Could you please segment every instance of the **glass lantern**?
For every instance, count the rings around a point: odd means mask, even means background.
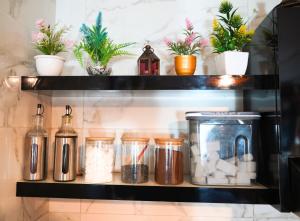
[[[150,45],[146,45],[143,49],[143,54],[139,57],[138,62],[139,75],[144,76],[155,76],[160,74],[160,59],[154,54],[154,50],[153,49]]]

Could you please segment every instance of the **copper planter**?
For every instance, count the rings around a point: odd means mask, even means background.
[[[194,75],[194,73],[196,69],[196,60],[197,62],[196,56],[190,55],[181,55],[175,57],[175,68],[177,75],[181,76],[190,75]]]

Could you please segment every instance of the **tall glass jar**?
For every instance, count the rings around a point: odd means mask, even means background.
[[[27,132],[25,140],[24,158],[23,179],[33,181],[42,180],[46,179],[47,167],[47,142],[48,136],[46,131],[43,126],[43,122],[44,118],[43,115],[44,109],[43,105],[39,104],[37,106],[37,114],[33,116],[33,124],[31,129]]]
[[[176,185],[181,183],[184,181],[183,166],[183,161],[184,159],[182,149],[183,139],[179,138],[161,138],[155,139],[156,146],[155,151],[155,180],[158,184],[167,185]]]
[[[78,136],[76,132],[72,126],[72,114],[71,116],[72,110],[68,104],[66,107],[66,113],[62,117],[62,124],[60,128],[55,135],[55,143],[54,162],[54,166],[53,177],[55,181],[71,181],[76,179],[77,161],[78,163],[77,156],[77,140]]]
[[[149,161],[148,146],[149,138],[144,138],[134,137],[122,136],[122,151],[121,174],[121,178],[122,182],[127,183],[143,183],[148,181],[149,177]]]
[[[114,155],[114,144],[113,146],[114,138],[112,137],[87,137],[86,140],[86,157],[85,164],[86,162],[85,171],[85,177],[86,181],[93,182],[103,183],[107,182],[111,182],[113,178],[112,174],[113,170],[115,153]]]

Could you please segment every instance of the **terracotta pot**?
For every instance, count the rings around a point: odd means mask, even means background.
[[[196,69],[196,56],[192,55],[181,55],[175,57],[175,68],[177,75],[183,76],[188,75],[193,75]]]

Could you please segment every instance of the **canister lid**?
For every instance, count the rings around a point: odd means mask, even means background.
[[[257,112],[186,112],[186,118],[187,120],[194,119],[203,119],[220,118],[224,118],[229,120],[232,119],[236,120],[237,119],[243,120],[244,119],[258,119],[262,116]]]
[[[126,136],[122,136],[121,140],[123,141],[121,142],[127,142],[125,141],[130,142],[130,141],[133,142],[140,142],[147,143],[149,142],[149,138],[144,137],[140,137],[132,136],[124,135]]]
[[[89,141],[102,141],[113,142],[115,138],[113,137],[86,137],[86,141],[88,142]]]
[[[181,146],[183,143],[184,139],[182,138],[155,138],[155,143],[159,145],[167,145],[165,144],[173,145],[177,145]]]

